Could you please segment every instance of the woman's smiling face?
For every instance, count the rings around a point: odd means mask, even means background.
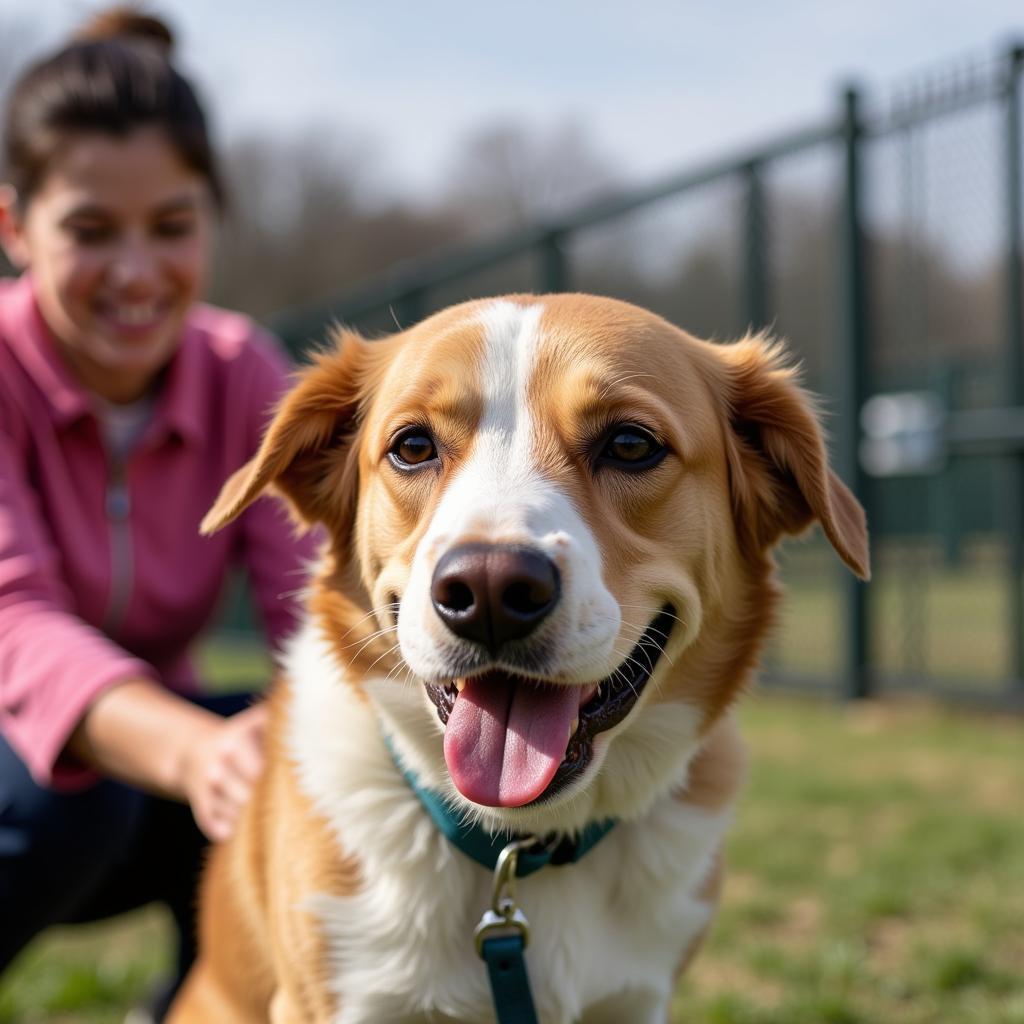
[[[128,402],[145,394],[177,348],[187,312],[202,292],[208,266],[213,215],[209,186],[203,176],[187,166],[161,129],[145,127],[121,137],[99,133],[70,134],[48,168],[45,178],[20,211],[8,203],[5,243],[14,261],[32,272],[41,313],[76,376],[89,389],[113,402]]]

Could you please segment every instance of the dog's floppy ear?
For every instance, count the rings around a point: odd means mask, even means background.
[[[731,430],[727,432],[727,450],[734,509],[742,540],[761,552],[772,545],[784,534],[799,534],[817,520],[834,549],[857,576],[868,580],[870,573],[867,532],[864,511],[854,496],[830,468],[818,411],[811,396],[799,386],[796,370],[786,363],[781,346],[762,336],[751,336],[731,345],[716,347],[727,371],[727,401]]]
[[[356,461],[349,450],[361,397],[365,360],[371,344],[351,333],[339,331],[335,335],[336,349],[316,355],[311,364],[301,371],[296,386],[282,398],[256,455],[230,477],[199,528],[203,534],[214,533],[238,516],[265,491],[271,488],[286,498],[304,526],[345,516],[348,505],[354,500]]]

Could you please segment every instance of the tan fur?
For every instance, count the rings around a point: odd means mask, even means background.
[[[168,1024],[197,1021],[219,1024],[251,1024],[268,1020],[328,1024],[337,1008],[327,986],[327,957],[323,941],[311,915],[301,907],[312,894],[348,895],[359,887],[359,865],[339,852],[338,845],[295,782],[294,768],[282,746],[288,691],[279,687],[270,699],[268,765],[230,843],[213,848],[201,890],[200,958],[168,1017]]]
[[[653,703],[683,700],[701,709],[703,745],[676,800],[713,813],[733,805],[745,771],[744,749],[729,709],[752,676],[778,600],[770,549],[783,535],[801,532],[817,520],[843,560],[862,578],[868,575],[867,535],[861,507],[830,470],[815,407],[769,340],[753,336],[731,346],[709,345],[632,305],[572,295],[507,299],[523,305],[543,302],[543,346],[528,398],[537,428],[536,463],[586,520],[602,554],[604,580],[625,614],[616,649],[622,657],[667,596],[680,611],[679,632],[691,637],[649,698]],[[451,477],[471,454],[484,402],[476,380],[483,344],[476,303],[450,309],[397,336],[373,344],[340,332],[335,350],[322,354],[285,399],[256,458],[233,477],[203,524],[210,531],[230,520],[269,486],[286,496],[301,523],[324,523],[329,537],[322,568],[312,587],[311,608],[340,663],[350,665],[356,680],[374,664],[381,674],[402,669],[391,639],[372,639],[395,621],[388,607],[405,586],[414,554]],[[328,1021],[337,1009],[328,993],[324,939],[301,903],[312,892],[347,895],[359,887],[359,863],[346,857],[298,788],[283,742],[286,698],[282,689],[273,697],[268,770],[232,842],[216,851],[204,882],[201,957],[171,1018],[172,1022]],[[656,422],[672,455],[652,473],[629,475],[590,472],[586,442],[611,422]],[[398,430],[428,421],[445,458],[440,473],[389,473],[384,456]],[[703,889],[705,899],[716,903],[722,872],[720,856]],[[686,950],[679,971],[691,961],[700,938]]]

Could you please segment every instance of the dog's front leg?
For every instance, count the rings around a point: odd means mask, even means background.
[[[271,1001],[269,1012],[270,1024],[330,1024],[330,1016],[302,1003],[290,994],[286,988],[278,988]]]

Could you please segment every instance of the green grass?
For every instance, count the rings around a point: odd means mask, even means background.
[[[730,840],[724,904],[708,943],[678,990],[675,1021],[718,1024],[1024,1024],[1024,721],[940,711],[923,706],[879,705],[850,709],[757,694],[745,704],[741,717],[754,754],[752,775]],[[86,1024],[117,1021],[169,960],[167,922],[152,908],[110,924],[49,932],[28,949],[0,985],[0,1022]]]
[[[940,712],[922,707],[877,706],[843,710],[771,697],[757,697],[742,715],[754,750],[753,773],[729,847],[729,869],[722,912],[708,944],[679,991],[677,1019],[734,1024],[1024,1024],[1024,821],[1019,797],[1024,788],[1024,722]]]
[[[49,930],[26,949],[0,982],[0,1023],[9,1024],[120,1024],[127,1009],[142,999],[171,963],[171,929],[169,916],[155,905],[106,923]]]
[[[1005,555],[992,541],[979,541],[966,547],[959,565],[946,564],[934,544],[878,543],[872,554],[875,577],[870,589],[872,647],[871,662],[880,677],[930,678],[966,689],[991,692],[1000,688],[1011,674],[1010,594]],[[778,626],[767,660],[773,669],[826,679],[840,672],[844,647],[844,570],[818,533],[806,541],[787,544],[782,548],[781,563],[786,592]]]

